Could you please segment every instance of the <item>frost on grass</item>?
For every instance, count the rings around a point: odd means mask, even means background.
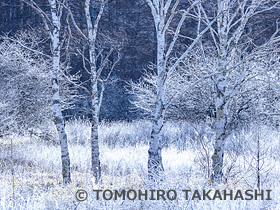
[[[221,185],[215,187],[215,189],[257,189],[256,162],[257,146],[255,137],[258,132],[262,143],[260,154],[262,154],[261,189],[272,189],[271,201],[260,200],[246,201],[239,200],[235,201],[220,201],[184,200],[184,196],[179,196],[175,201],[165,200],[137,200],[133,201],[125,200],[107,201],[102,199],[97,202],[93,189],[127,190],[131,189],[138,190],[150,189],[150,185],[147,179],[147,157],[149,130],[150,122],[140,121],[129,123],[122,122],[114,123],[101,123],[100,132],[101,141],[100,150],[101,167],[103,173],[102,182],[99,186],[95,185],[91,172],[90,157],[90,126],[88,122],[82,121],[72,121],[67,124],[66,129],[69,136],[69,149],[71,161],[72,178],[73,182],[66,186],[62,185],[60,150],[59,145],[47,142],[35,136],[18,136],[14,135],[0,139],[0,179],[1,183],[0,196],[0,209],[108,209],[219,209],[280,209],[280,189],[279,132],[264,126],[256,130],[253,125],[249,130],[243,130],[231,136],[227,141],[227,149],[225,159],[224,175],[226,179]],[[162,152],[165,171],[162,182],[157,183],[153,188],[179,191],[189,189],[194,190],[213,189],[208,185],[209,171],[213,146],[213,137],[211,129],[201,125],[197,125],[194,131],[189,124],[181,122],[167,122],[163,133],[165,142]],[[89,194],[88,200],[79,203],[75,198],[75,192],[79,189],[85,189]],[[13,140],[12,155],[11,152],[11,140]]]

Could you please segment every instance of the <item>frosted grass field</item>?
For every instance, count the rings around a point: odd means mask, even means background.
[[[167,122],[164,133],[165,145],[162,152],[165,171],[162,182],[156,183],[156,189],[173,189],[177,191],[184,189],[200,190],[205,189],[256,189],[256,175],[254,159],[254,138],[258,132],[262,143],[263,158],[261,176],[261,189],[271,189],[272,200],[243,201],[239,200],[233,201],[185,200],[181,195],[174,201],[167,200],[143,201],[118,200],[116,201],[96,200],[92,189],[110,189],[114,190],[125,189],[150,189],[150,184],[147,179],[147,161],[148,139],[151,126],[150,122],[143,121],[110,123],[102,122],[100,130],[100,155],[102,171],[102,184],[96,186],[90,172],[90,146],[89,141],[90,131],[89,122],[75,120],[68,123],[66,129],[68,136],[72,175],[72,183],[67,186],[62,186],[60,147],[49,140],[45,140],[33,135],[16,136],[4,137],[0,139],[0,179],[1,183],[0,194],[0,209],[103,209],[214,209],[254,209],[280,209],[280,170],[279,131],[263,126],[257,130],[242,130],[228,139],[227,144],[229,149],[226,153],[224,174],[228,181],[218,186],[211,187],[208,183],[209,166],[211,162],[213,133],[207,126],[198,125],[195,130],[185,122]],[[75,192],[79,189],[85,189],[89,195],[88,200],[79,203],[75,198]],[[13,140],[13,145],[11,154],[11,140]]]

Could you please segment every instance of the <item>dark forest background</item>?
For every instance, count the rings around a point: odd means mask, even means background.
[[[123,47],[121,51],[122,56],[113,73],[111,79],[113,82],[107,84],[101,109],[100,120],[131,120],[143,117],[140,111],[134,110],[130,102],[134,97],[127,92],[128,85],[127,84],[130,80],[135,81],[141,77],[143,71],[150,64],[156,62],[156,39],[154,31],[154,23],[151,14],[150,9],[144,0],[109,0],[100,24],[99,31],[101,33],[112,35],[113,39],[125,39]],[[19,0],[1,0],[0,5],[0,29],[1,35],[6,34],[13,35],[22,30],[34,30],[38,33],[44,33],[42,22],[38,14],[31,8]],[[253,30],[258,31],[264,31],[260,39],[272,33],[275,21],[278,16],[275,12],[271,11],[268,13],[264,13],[255,17],[251,24]],[[66,119],[70,117],[90,117],[90,101],[89,96],[75,101],[75,109],[63,111]],[[78,24],[81,29],[86,28],[86,24],[84,14],[84,1],[69,1],[70,6]],[[82,71],[82,59],[74,51],[76,46],[72,46],[72,54],[70,51],[70,64],[72,73]],[[182,29],[182,34],[196,34],[196,27],[192,27],[196,22],[187,21]],[[48,10],[48,5],[46,0],[39,0],[37,1],[43,10]],[[83,75],[81,79],[84,81],[88,80],[87,75]],[[177,48],[184,47],[184,43],[178,43]],[[203,43],[208,41],[207,36],[204,36]],[[47,48],[48,42],[45,42],[46,53],[48,53]],[[44,34],[38,34],[38,36],[44,36]],[[210,9],[211,2],[208,0]]]

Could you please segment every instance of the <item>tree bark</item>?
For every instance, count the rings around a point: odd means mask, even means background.
[[[161,24],[161,21],[154,21],[158,25],[157,30],[157,76],[158,74],[157,83],[157,94],[155,106],[155,113],[153,123],[150,140],[149,144],[148,157],[148,176],[150,180],[156,180],[156,176],[160,175],[160,172],[164,170],[162,162],[161,148],[163,123],[164,119],[165,111],[164,105],[165,101],[166,74],[166,68],[165,53],[164,55],[165,49],[165,33],[162,33],[163,24]]]
[[[91,131],[91,154],[92,170],[95,180],[96,185],[100,181],[101,177],[101,171],[99,155],[99,138],[98,133],[99,115],[100,105],[98,95],[98,79],[96,63],[96,56],[95,49],[96,51],[95,45],[97,34],[98,24],[104,9],[104,3],[103,1],[99,12],[93,25],[90,12],[90,6],[91,0],[86,0],[85,5],[85,11],[88,31],[89,51],[90,60],[91,80],[91,89],[92,87],[91,94],[92,108]]]
[[[63,179],[63,183],[66,184],[71,182],[70,165],[70,161],[68,149],[67,136],[65,130],[61,108],[61,103],[59,89],[59,81],[60,59],[60,41],[59,37],[60,33],[60,20],[58,16],[56,5],[56,0],[51,0],[50,2],[53,26],[53,31],[51,39],[52,43],[52,87],[54,114],[55,115],[54,120],[59,136],[60,143],[61,147],[62,172]]]
[[[101,177],[101,171],[99,155],[99,138],[98,134],[99,114],[98,92],[97,85],[96,77],[94,76],[92,76],[92,93],[91,97],[92,103],[92,111],[91,130],[91,148],[92,164],[92,168],[93,174],[95,178],[95,183],[97,184],[99,181]]]
[[[221,183],[223,174],[222,171],[223,167],[224,147],[226,135],[227,112],[226,103],[226,85],[227,87],[226,72],[217,76],[216,87],[217,93],[215,105],[216,107],[216,119],[215,128],[216,136],[214,148],[214,153],[212,157],[212,167],[213,173],[211,178],[212,182]],[[218,20],[219,44],[219,55],[218,68],[218,72],[225,70],[227,67],[227,46],[228,38],[227,29],[228,17],[227,12],[221,16]],[[229,1],[227,0],[220,0],[219,3],[219,11],[223,11],[227,8]]]

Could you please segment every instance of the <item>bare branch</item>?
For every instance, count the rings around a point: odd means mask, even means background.
[[[15,39],[9,37],[1,36],[0,35],[0,39],[4,40],[8,40],[12,42],[14,42],[18,44],[22,47],[30,51],[43,56],[48,58],[51,59],[52,57],[48,55],[43,53],[40,51],[33,49],[29,47],[24,44],[23,44],[19,41]]]

